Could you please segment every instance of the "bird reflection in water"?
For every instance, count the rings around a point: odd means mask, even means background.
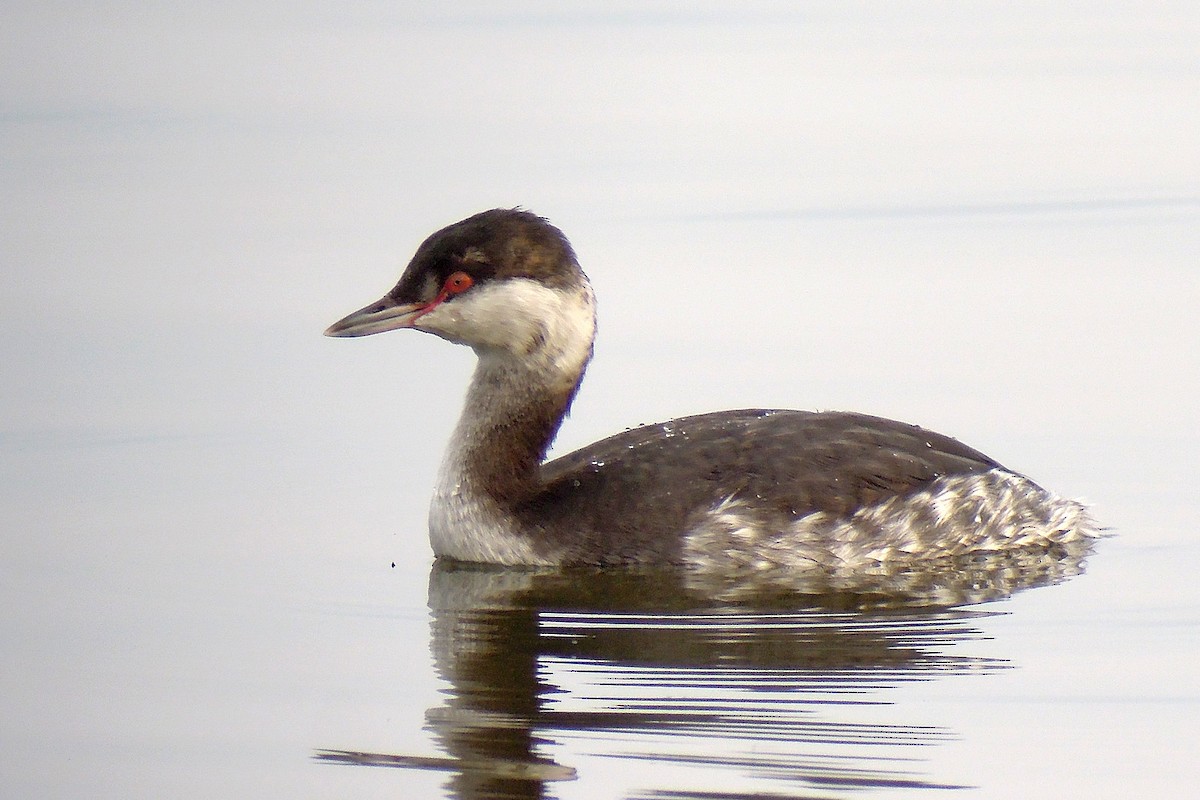
[[[431,645],[438,674],[450,685],[445,703],[427,711],[428,728],[445,756],[415,756],[326,749],[316,751],[318,760],[348,764],[446,770],[448,796],[460,799],[545,797],[550,782],[578,777],[574,765],[555,760],[557,754],[577,753],[580,760],[605,759],[604,774],[625,766],[661,784],[635,789],[642,798],[690,798],[821,795],[855,789],[964,789],[921,774],[921,747],[954,739],[953,731],[934,726],[863,722],[873,706],[891,705],[879,694],[904,682],[1003,669],[1005,661],[955,653],[958,644],[982,638],[975,621],[998,612],[969,606],[1081,574],[1087,547],[1072,551],[984,554],[936,571],[875,576],[852,586],[716,580],[680,570],[526,570],[437,562],[430,575]],[[721,770],[745,792],[712,792],[711,771]]]

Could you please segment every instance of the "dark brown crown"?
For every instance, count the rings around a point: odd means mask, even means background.
[[[476,283],[520,277],[533,279],[552,287],[563,288],[578,282],[582,273],[570,244],[562,232],[542,217],[520,209],[494,209],[476,214],[433,233],[418,248],[396,287],[388,295],[400,302],[421,302],[430,285],[439,286],[454,272],[463,271],[472,276]]]

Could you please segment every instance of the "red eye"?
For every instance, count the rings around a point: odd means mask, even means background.
[[[448,295],[457,295],[472,287],[474,282],[473,278],[465,272],[459,271],[451,274],[444,283],[443,288],[443,292]]]

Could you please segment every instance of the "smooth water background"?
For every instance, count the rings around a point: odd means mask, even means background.
[[[1197,511],[1200,265],[1200,13],[1193,3],[642,3],[354,4],[25,4],[0,11],[0,795],[7,797],[635,797],[852,796],[1061,797],[1188,796],[1196,786],[1200,669]],[[432,574],[423,517],[434,472],[471,365],[471,353],[425,336],[397,334],[350,342],[322,339],[324,326],[387,290],[422,237],[481,208],[521,204],[550,217],[570,235],[601,299],[596,361],[558,445],[561,452],[633,424],[729,406],[851,408],[909,420],[956,435],[1064,494],[1085,497],[1118,536],[1102,543],[1083,577],[957,611],[880,613],[707,605],[576,575],[570,591],[530,591],[530,576]],[[435,769],[348,766],[313,757],[321,750],[391,754]]]

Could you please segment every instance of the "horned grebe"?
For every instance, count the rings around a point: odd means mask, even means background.
[[[595,317],[593,291],[566,237],[544,219],[526,211],[497,209],[480,213],[434,233],[421,244],[395,288],[380,300],[329,326],[326,336],[353,337],[412,327],[473,348],[478,358],[462,414],[445,455],[430,508],[429,529],[434,554],[450,559],[513,565],[679,564],[720,571],[772,568],[817,570],[832,574],[902,569],[917,562],[984,551],[1022,550],[1089,541],[1097,532],[1083,505],[1060,498],[950,437],[891,420],[854,413],[752,409],[704,414],[629,430],[552,461],[542,463],[578,388],[593,351]]]

